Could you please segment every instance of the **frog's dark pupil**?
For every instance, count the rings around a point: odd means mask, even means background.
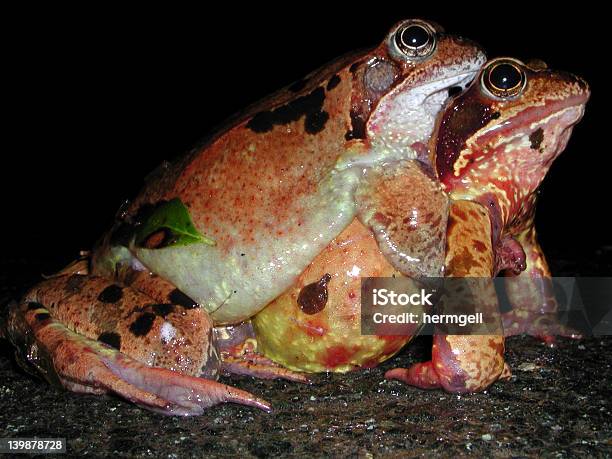
[[[400,35],[400,39],[404,46],[412,48],[419,48],[427,44],[430,39],[430,35],[428,31],[423,27],[419,25],[411,25],[403,30]]]
[[[496,66],[490,71],[489,80],[494,87],[503,90],[508,90],[516,87],[520,84],[522,79],[520,70],[513,65],[505,63]]]

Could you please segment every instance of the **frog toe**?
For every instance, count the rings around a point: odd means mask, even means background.
[[[245,391],[211,380],[186,375],[162,368],[145,366],[122,354],[118,354],[112,358],[102,357],[101,361],[115,377],[140,391],[153,395],[155,404],[151,405],[144,402],[145,407],[164,414],[177,415],[201,415],[205,409],[224,402],[230,402],[242,404],[262,409],[269,412],[271,408],[267,402]],[[134,394],[129,392],[119,394],[142,406],[143,400],[130,398]],[[157,399],[161,399],[166,404],[160,409],[157,404]]]
[[[311,382],[305,374],[293,371],[283,367],[262,355],[257,352],[257,341],[253,338],[248,338],[243,342],[227,348],[221,352],[222,360],[222,368],[225,373],[251,376],[262,379],[283,379],[295,382],[306,383]]]
[[[410,385],[424,389],[434,389],[442,387],[439,377],[435,370],[431,361],[413,364],[410,368],[395,368],[386,372],[384,376],[387,379],[393,379],[398,380]]]

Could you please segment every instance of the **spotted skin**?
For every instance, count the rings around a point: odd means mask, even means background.
[[[92,276],[81,276],[84,280],[79,291],[74,291],[74,276],[63,276],[44,281],[25,294],[25,301],[31,301],[45,306],[54,319],[70,328],[74,332],[92,340],[112,334],[118,336],[122,351],[129,353],[130,357],[146,365],[163,367],[189,375],[215,377],[219,372],[219,359],[212,344],[212,323],[208,315],[201,309],[186,309],[178,305],[160,306],[155,299],[130,287],[121,287],[122,294],[112,296],[117,301],[111,304],[102,293],[117,288],[116,284],[103,278]]]
[[[119,211],[115,225],[93,250],[90,275],[82,276],[82,265],[70,267],[32,289],[19,306],[11,308],[7,335],[25,357],[49,380],[75,391],[93,393],[113,392],[148,408],[168,414],[199,414],[217,402],[232,401],[269,410],[269,405],[251,395],[193,375],[216,376],[218,369],[212,326],[239,323],[269,305],[254,320],[255,329],[272,338],[258,348],[249,339],[229,352],[226,369],[264,377],[294,374],[274,366],[268,356],[291,367],[292,359],[274,355],[275,350],[294,352],[303,367],[304,356],[312,371],[344,371],[373,366],[397,352],[410,337],[378,336],[371,339],[358,335],[358,275],[401,275],[381,252],[371,231],[358,220],[354,192],[368,169],[395,161],[422,161],[437,177],[450,202],[445,259],[447,273],[462,276],[494,276],[499,269],[519,269],[521,263],[512,241],[527,243],[526,231],[533,214],[534,192],[554,157],[564,148],[572,124],[579,120],[588,91],[584,82],[572,76],[534,68],[525,70],[528,82],[524,96],[503,102],[483,97],[477,82],[453,102],[438,122],[430,153],[427,148],[437,116],[452,86],[468,82],[485,60],[476,44],[445,34],[434,25],[437,47],[431,57],[417,62],[398,55],[391,46],[397,26],[377,48],[342,58],[250,108],[183,158],[162,165],[149,176],[141,194]],[[437,335],[431,361],[399,372],[409,383],[457,392],[480,390],[510,372],[503,362],[503,336],[462,337]],[[174,246],[162,228],[141,247],[134,244],[135,235],[157,204],[177,198],[182,202],[197,231],[212,241]],[[326,306],[312,315],[300,311],[297,299],[303,287],[326,278]],[[524,247],[527,268],[538,266],[533,247]],[[484,291],[484,306],[494,309],[495,297]],[[442,236],[434,236],[429,243],[439,246]],[[458,100],[466,116],[457,118]]]
[[[65,325],[52,317],[51,313],[43,307],[33,309],[26,303],[10,309],[8,321],[8,335],[29,364],[35,366],[49,382],[62,385],[68,389],[79,393],[99,394],[111,392],[151,410],[162,413],[186,416],[202,414],[206,408],[225,402],[239,403],[270,411],[270,406],[267,402],[241,390],[207,379],[194,377],[162,367],[150,367],[118,351],[107,344],[75,332]],[[45,320],[38,319],[43,315]]]
[[[399,368],[388,371],[384,376],[388,379],[397,379],[424,389],[443,388],[450,392],[464,393],[482,390],[500,378],[501,374],[508,375],[509,369],[505,369],[504,358],[504,336],[484,335],[446,335],[435,333],[431,361],[416,364],[408,369]],[[491,235],[491,226],[488,213],[480,204],[467,201],[454,201],[451,206],[447,238],[446,264],[447,276],[458,277],[492,278],[494,273],[495,261]],[[479,300],[478,310],[488,317],[496,313],[498,308],[497,299],[493,283],[483,286],[483,290],[475,295]]]
[[[145,294],[159,303],[148,305],[150,312],[146,312],[141,308],[137,308],[140,315],[130,326],[131,332],[139,335],[154,324],[154,316],[165,318],[172,313],[176,312],[181,313],[182,309],[198,309],[198,314],[205,314],[196,302],[163,278],[145,270],[136,270],[131,266],[125,265],[115,272],[115,280],[124,284],[129,284],[130,288]],[[247,375],[265,379],[275,379],[279,378],[302,383],[307,382],[307,378],[301,374],[282,367],[252,350],[248,352],[244,351],[243,343],[231,347],[226,344],[234,338],[225,336],[227,334],[213,328],[213,335],[206,341],[202,342],[194,341],[194,349],[203,352],[207,351],[209,356],[219,355],[221,362],[215,357],[215,368],[221,367],[224,373]],[[199,376],[215,377],[217,373],[203,372]],[[249,322],[242,323],[248,326]]]
[[[71,266],[31,290],[23,301],[34,301],[44,306],[37,315],[40,323],[50,322],[49,328],[33,333],[40,346],[54,349],[50,358],[64,386],[74,390],[96,392],[100,386],[123,383],[114,379],[121,372],[125,381],[154,375],[143,367],[166,368],[187,375],[216,376],[215,349],[211,327],[243,322],[300,281],[304,270],[345,228],[357,223],[353,193],[366,168],[383,162],[388,156],[410,160],[417,157],[413,145],[426,143],[433,128],[433,120],[447,97],[447,86],[466,84],[484,62],[484,54],[477,44],[445,33],[433,24],[432,35],[438,46],[428,58],[416,62],[394,50],[394,35],[408,22],[395,25],[378,47],[345,56],[243,111],[204,143],[173,163],[166,162],[148,176],[145,187],[135,200],[122,206],[110,231],[98,243],[89,259]],[[180,201],[195,229],[209,241],[175,245],[170,228],[158,228],[137,244],[135,237],[163,202]],[[265,377],[293,377],[292,373],[245,351],[244,357],[229,354],[234,370]],[[322,357],[329,366],[352,365],[345,349],[333,345]],[[378,342],[380,348],[367,358],[369,366],[377,361],[377,352],[384,358],[396,352],[402,339]],[[28,334],[29,316],[15,315],[13,331]],[[130,399],[151,406],[151,395],[116,390]],[[83,356],[76,370],[70,361],[77,353],[92,350],[98,356]],[[96,378],[80,373],[82,362],[96,367]],[[180,383],[191,387],[190,379]],[[347,304],[354,306],[354,295]]]
[[[419,276],[441,274],[444,260],[444,239],[447,211],[443,203],[448,201],[432,174],[432,164],[418,165],[417,158],[427,162],[426,145],[434,125],[435,115],[447,97],[449,88],[472,76],[471,69],[480,68],[482,56],[472,42],[438,32],[438,47],[430,57],[414,62],[397,56],[390,45],[396,29],[364,60],[359,60],[337,72],[340,80],[332,92],[335,96],[350,84],[348,111],[343,107],[342,113],[346,134],[340,139],[349,153],[349,157],[338,157],[343,167],[354,166],[360,173],[359,185],[349,193],[355,205],[329,216],[321,228],[332,226],[337,215],[357,217],[346,221],[341,232],[319,250],[296,276],[253,320],[260,349],[267,356],[291,369],[310,372],[325,371],[343,372],[373,366],[395,354],[409,338],[405,336],[362,336],[359,329],[360,299],[360,277],[365,276],[412,274]],[[332,275],[327,287],[328,298],[324,308],[304,308],[299,298],[327,274]],[[410,267],[406,257],[391,257],[392,252],[404,250],[419,260]],[[298,221],[291,231],[298,230],[303,221]],[[319,241],[324,234],[320,230],[314,237]],[[411,220],[405,213],[416,213],[417,217]],[[283,286],[278,275],[273,282]],[[291,193],[301,193],[300,189],[292,188]],[[294,203],[294,196],[288,196],[289,202]],[[335,119],[332,112],[328,124]],[[372,229],[378,239],[372,239]]]
[[[432,160],[441,183],[452,200],[447,233],[446,269],[448,276],[490,278],[502,271],[508,275],[507,291],[513,310],[503,316],[504,334],[509,335],[526,332],[549,339],[551,333],[572,334],[550,318],[557,309],[548,278],[550,274],[544,256],[537,242],[533,225],[536,191],[552,162],[566,146],[572,128],[581,118],[589,93],[587,84],[578,77],[538,67],[532,68],[515,60],[503,59],[510,62],[525,76],[527,83],[516,97],[503,99],[492,95],[483,78],[499,61],[488,63],[470,88],[453,100],[438,120],[437,135],[432,138]],[[408,369],[392,369],[385,376],[424,388],[443,388],[452,392],[470,392],[484,389],[497,380],[509,377],[511,371],[504,362],[504,336],[500,335],[464,335],[458,336],[435,334],[431,361],[417,364]],[[478,294],[478,308],[501,321],[494,289],[492,285]]]
[[[547,69],[535,70],[523,64],[518,64],[525,73],[528,82],[523,92],[516,98],[505,100],[492,97],[485,92],[478,80],[471,88],[456,99],[451,110],[447,110],[439,120],[438,135],[435,139],[436,167],[441,182],[452,198],[477,200],[486,205],[491,197],[497,209],[498,226],[509,229],[526,224],[532,216],[535,203],[535,192],[556,156],[564,149],[572,130],[566,129],[579,121],[584,111],[584,106],[589,95],[588,85],[581,79],[566,73],[552,71]],[[462,112],[466,111],[478,111],[473,119]],[[537,149],[532,148],[535,139],[539,145]]]
[[[496,117],[483,116],[481,122],[465,123],[457,130],[456,111],[447,111],[440,121],[440,134],[437,139],[437,167],[442,184],[454,199],[467,199],[482,203],[490,212],[496,247],[497,269],[507,276],[507,293],[514,310],[504,315],[505,334],[529,333],[549,343],[555,342],[553,335],[578,336],[575,332],[558,324],[555,314],[557,307],[549,280],[550,274],[544,255],[537,241],[534,222],[537,189],[553,161],[565,148],[573,126],[581,119],[589,93],[588,85],[582,79],[566,73],[552,71],[539,64],[535,67],[517,63],[527,77],[527,85],[519,97],[509,100],[501,100],[489,97],[480,87],[475,86],[457,99],[456,105],[479,106],[483,113],[495,113]]]
[[[135,256],[151,271],[170,282],[211,313],[216,324],[232,324],[249,318],[292,285],[303,270],[357,215],[352,193],[361,177],[361,169],[351,166],[356,160],[379,164],[389,155],[414,159],[413,143],[427,143],[434,123],[435,112],[440,109],[447,95],[445,85],[466,84],[484,62],[484,54],[475,43],[438,31],[437,46],[431,57],[416,63],[391,52],[390,42],[398,26],[375,48],[346,56],[248,109],[205,143],[180,160],[162,165],[149,179],[141,193],[120,216],[116,231],[136,222],[142,210],[161,201],[179,198],[186,206],[196,228],[215,242],[214,246],[195,245],[161,250],[134,248]],[[114,273],[113,246],[119,239],[109,236],[94,254],[93,273],[109,277]],[[392,72],[387,77],[373,76],[381,66]],[[348,139],[346,133],[357,130],[356,122],[363,132]],[[436,96],[426,104],[422,98],[432,91]]]
[[[435,277],[443,275],[444,260],[446,245],[446,233],[449,204],[448,196],[444,193],[440,185],[418,161],[410,161],[399,164],[387,165],[370,171],[367,177],[357,190],[356,197],[360,209],[359,219],[372,230],[382,251],[397,270],[410,277]]]
[[[361,335],[360,321],[361,313],[361,277],[389,277],[402,275],[389,262],[381,252],[371,231],[356,219],[322,251],[300,276],[295,284],[271,303],[252,319],[257,339],[258,348],[264,355],[284,366],[296,371],[315,372],[327,371],[344,372],[374,366],[394,355],[410,340],[411,336],[372,335],[368,336]],[[325,273],[330,274],[330,280],[326,282],[327,298],[325,307],[312,314],[302,308],[299,302],[300,294],[307,286],[317,284]]]

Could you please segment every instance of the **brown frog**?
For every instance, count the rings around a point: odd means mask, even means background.
[[[80,262],[28,291],[20,305],[11,309],[6,333],[20,351],[21,359],[35,365],[46,378],[74,391],[92,393],[113,392],[145,407],[169,414],[193,415],[218,402],[232,401],[269,409],[268,403],[247,393],[213,381],[222,369],[265,377],[304,378],[255,353],[247,346],[225,346],[221,363],[213,334],[213,326],[237,324],[251,317],[293,285],[308,266],[349,226],[363,232],[356,214],[374,215],[390,202],[383,196],[369,200],[367,190],[375,191],[371,177],[380,177],[388,163],[402,165],[397,175],[422,181],[444,202],[440,187],[417,160],[427,161],[427,146],[438,114],[453,87],[466,87],[485,61],[483,51],[472,42],[445,33],[438,25],[420,20],[398,22],[377,48],[342,58],[251,107],[201,145],[176,162],[164,164],[149,177],[140,195],[118,212],[116,224],[99,242],[88,261]],[[438,238],[433,245],[409,244],[413,239],[400,232],[386,243],[379,240],[390,261],[376,249],[374,256],[387,273],[395,269],[406,275],[421,275],[442,269],[444,238]],[[399,244],[409,256],[392,256],[393,248]],[[376,219],[362,218],[367,226],[377,228]],[[363,250],[373,248],[365,238]],[[358,188],[363,201],[354,200]]]

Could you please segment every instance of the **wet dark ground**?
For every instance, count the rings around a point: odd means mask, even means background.
[[[612,337],[577,340],[559,339],[556,348],[549,348],[529,337],[515,337],[507,340],[507,360],[513,370],[511,381],[497,383],[484,393],[459,396],[437,391],[424,391],[383,379],[384,370],[400,365],[404,366],[428,358],[428,339],[423,337],[410,344],[401,354],[377,368],[346,375],[319,375],[308,385],[239,377],[225,378],[226,382],[250,391],[272,402],[275,411],[270,415],[250,408],[228,405],[209,409],[204,416],[193,418],[170,418],[148,412],[115,398],[75,395],[50,386],[18,370],[7,342],[0,341],[0,437],[62,437],[67,439],[69,454],[100,456],[113,454],[126,457],[277,456],[413,456],[572,457],[577,456],[612,457]],[[40,272],[50,272],[44,262],[33,263],[29,260],[8,260],[1,265],[0,295],[15,295]],[[573,261],[553,261],[553,272],[558,275],[610,275],[612,259],[609,247]]]

